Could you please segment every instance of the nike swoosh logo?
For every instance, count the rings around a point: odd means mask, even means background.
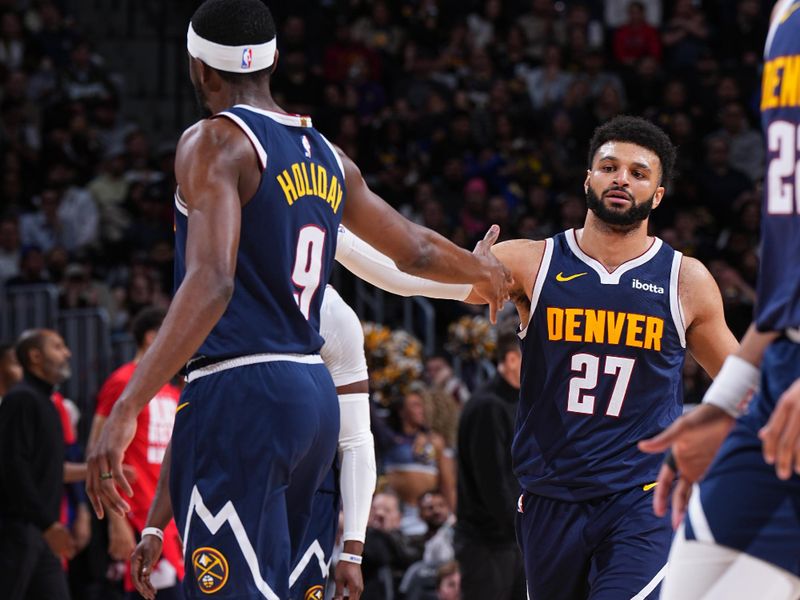
[[[644,485],[642,489],[643,489],[644,492],[647,492],[654,488],[654,487],[658,485],[658,482],[654,482],[649,484]]]
[[[176,407],[176,414],[182,410],[184,408],[189,405],[189,402],[184,402]]]
[[[560,282],[567,282],[587,274],[587,272],[584,272],[568,276],[563,276],[563,272],[559,272],[556,276],[556,280]]]

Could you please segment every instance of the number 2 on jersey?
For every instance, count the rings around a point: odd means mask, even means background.
[[[793,214],[800,211],[800,171],[797,167],[797,151],[800,147],[800,128],[787,121],[776,121],[770,124],[767,133],[769,151],[778,153],[769,163],[767,177],[768,190],[767,199],[767,210],[769,214]]]
[[[322,260],[325,244],[326,232],[315,225],[307,225],[300,230],[298,237],[295,262],[292,274],[292,280],[294,284],[300,291],[294,293],[294,297],[304,317],[309,318],[311,303],[320,284],[322,269]]]
[[[590,415],[594,414],[596,396],[584,392],[590,391],[598,386],[600,357],[585,353],[573,354],[571,362],[571,370],[582,374],[571,378],[569,382],[568,402],[567,411],[571,412]],[[616,377],[610,400],[605,413],[608,416],[619,417],[625,399],[636,359],[613,356],[606,356],[603,373]]]

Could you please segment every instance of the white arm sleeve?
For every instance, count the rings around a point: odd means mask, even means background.
[[[343,541],[353,540],[361,542],[365,542],[365,534],[377,478],[373,438],[370,428],[369,396],[365,393],[359,394],[345,394],[339,396],[340,412],[340,429],[338,450],[341,468],[340,477],[340,484],[344,517]]]
[[[473,287],[468,284],[446,284],[410,275],[399,270],[394,262],[346,229],[340,225],[337,239],[336,260],[359,278],[383,290],[402,296],[424,296],[429,298],[448,299],[464,301]]]
[[[340,395],[340,429],[338,449],[341,468],[340,483],[344,516],[344,541],[353,540],[364,542],[373,493],[376,485],[376,469],[373,438],[370,427],[369,395],[365,393]],[[334,288],[327,286],[323,300],[320,321],[320,332],[325,341],[321,351],[321,355],[337,387],[368,380],[368,375],[364,347],[363,329],[357,315],[344,301]]]
[[[335,387],[368,380],[367,365],[364,350],[364,339],[362,325],[356,314],[332,286],[326,286],[320,313],[320,333],[325,341],[320,351],[321,356],[334,381]]]

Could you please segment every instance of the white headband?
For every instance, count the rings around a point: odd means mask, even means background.
[[[259,71],[271,67],[274,62],[276,50],[276,37],[265,43],[253,45],[230,46],[214,43],[199,36],[194,30],[190,22],[187,35],[187,50],[191,56],[200,60],[209,66],[222,71],[236,73],[249,73]]]

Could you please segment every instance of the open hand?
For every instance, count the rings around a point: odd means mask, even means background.
[[[116,486],[119,485],[129,498],[134,494],[123,469],[122,462],[124,452],[133,439],[136,431],[136,415],[126,411],[118,401],[107,420],[96,443],[89,454],[87,462],[86,492],[99,519],[104,517],[104,503],[112,510],[121,516],[130,511],[130,507],[119,494]]]
[[[661,433],[651,439],[640,441],[638,446],[641,451],[648,453],[661,453],[672,447],[673,455],[678,468],[679,478],[673,493],[673,525],[679,523],[685,510],[692,484],[702,478],[734,423],[734,418],[721,409],[711,404],[701,404],[699,407],[680,417]],[[661,517],[666,513],[669,493],[672,488],[672,484],[677,474],[668,466],[664,464],[659,474],[653,497],[654,512]]]
[[[800,379],[798,379],[781,395],[768,422],[759,432],[759,437],[762,441],[764,460],[769,464],[774,464],[777,476],[783,480],[790,479],[793,471],[800,475]]]
[[[485,301],[490,305],[490,321],[496,324],[496,314],[509,298],[509,288],[514,281],[508,269],[491,253],[491,246],[497,241],[500,230],[497,225],[492,225],[482,240],[478,242],[473,253],[483,264],[485,276],[483,281],[473,285],[474,291]]]

